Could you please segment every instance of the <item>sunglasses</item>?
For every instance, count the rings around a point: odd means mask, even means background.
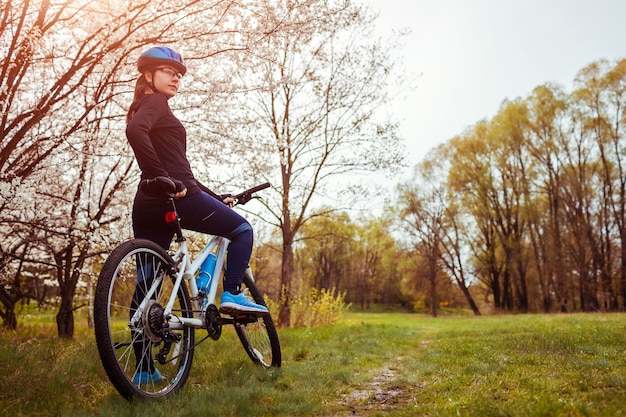
[[[183,75],[179,72],[176,71],[171,68],[167,67],[161,67],[156,69],[159,70],[171,76],[171,77],[175,77],[175,75],[178,79],[182,79]]]

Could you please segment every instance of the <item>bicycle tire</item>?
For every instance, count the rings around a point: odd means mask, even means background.
[[[165,250],[151,241],[140,239],[133,239],[122,244],[112,251],[107,259],[99,276],[95,294],[94,309],[94,322],[96,341],[101,360],[109,379],[120,394],[129,401],[134,398],[155,399],[167,398],[183,387],[189,375],[193,359],[194,328],[185,325],[181,330],[163,330],[163,309],[172,294],[175,277],[170,274],[173,261]],[[192,304],[184,280],[178,290],[172,316],[193,317]],[[146,293],[146,289],[160,274],[163,279],[136,326],[132,329],[130,319]],[[170,350],[166,352],[168,335],[171,340],[180,337],[179,341],[170,342]],[[166,380],[156,381],[158,375],[163,376]],[[157,360],[161,355],[163,364]],[[155,366],[159,374],[154,373]]]
[[[247,316],[239,318],[235,318],[234,326],[237,334],[246,352],[252,361],[257,365],[264,368],[277,367],[281,367],[281,350],[277,332],[271,315],[262,315],[264,316],[253,317]],[[257,304],[266,306],[262,293],[258,288],[252,277],[246,274],[243,283],[242,290],[247,296],[251,296]]]

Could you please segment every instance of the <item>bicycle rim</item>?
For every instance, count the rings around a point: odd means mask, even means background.
[[[279,341],[275,326],[271,316],[267,315],[258,317],[235,318],[235,329],[243,346],[251,360],[256,364],[264,368],[277,367],[281,367],[281,353]],[[255,283],[252,279],[247,276],[244,279],[243,292],[254,300],[258,304],[265,305],[262,295]]]
[[[179,330],[165,331],[163,324],[163,310],[172,293],[174,278],[168,275],[169,255],[155,243],[143,240],[134,240],[122,244],[112,252],[101,271],[96,291],[94,309],[96,339],[101,359],[109,378],[120,394],[129,400],[135,397],[153,399],[169,397],[183,386],[189,374],[193,357],[194,329],[186,326]],[[172,313],[173,317],[191,317],[193,313],[190,299],[184,281],[180,286]],[[147,307],[138,314],[139,319],[132,323],[132,318],[154,282],[160,282],[155,291],[150,297]]]

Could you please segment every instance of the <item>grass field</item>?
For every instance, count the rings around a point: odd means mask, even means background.
[[[78,330],[74,341],[57,340],[53,320],[37,318],[36,324],[26,325],[22,319],[19,332],[0,331],[0,415],[15,416],[358,416],[626,416],[626,314],[531,315],[476,317],[453,316],[435,319],[423,316],[395,313],[346,313],[340,323],[329,327],[280,330],[284,367],[271,373],[258,369],[251,364],[232,332],[226,331],[219,342],[207,341],[198,347],[190,378],[180,394],[164,402],[126,402],[113,388],[102,369],[92,331],[77,323]]]

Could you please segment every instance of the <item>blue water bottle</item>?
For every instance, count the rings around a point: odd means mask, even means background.
[[[196,282],[199,291],[203,291],[206,295],[208,292],[212,277],[214,273],[216,262],[216,257],[214,253],[210,253],[201,266],[199,272]]]

